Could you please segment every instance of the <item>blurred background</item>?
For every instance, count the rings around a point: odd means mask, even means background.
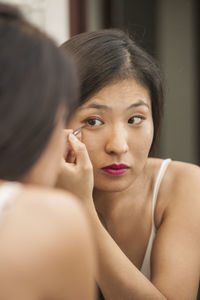
[[[135,40],[157,60],[161,68],[164,80],[165,92],[165,115],[163,124],[163,128],[158,151],[159,156],[165,158],[169,157],[175,160],[180,160],[200,164],[200,137],[199,133],[200,123],[200,106],[199,102],[200,94],[200,87],[199,83],[200,73],[200,0],[5,0],[1,2],[17,4],[23,11],[28,20],[34,23],[49,34],[57,41],[58,45],[62,43],[72,35],[85,31],[111,27],[123,29],[134,37]]]

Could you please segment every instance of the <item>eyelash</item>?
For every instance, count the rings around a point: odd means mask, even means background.
[[[104,124],[104,123],[100,118],[94,117],[90,117],[86,119],[82,122],[91,127],[93,127],[100,126]],[[101,125],[95,125],[97,126],[93,125],[87,123],[90,121],[92,120],[96,120],[102,123]]]
[[[131,124],[135,124],[133,123],[129,123],[130,118],[131,119],[135,119],[133,118],[137,119],[135,118],[140,119],[140,122],[138,123],[134,123],[137,125],[139,125],[144,119],[145,121],[145,117],[140,115],[135,115],[137,116],[131,116],[133,117],[129,118],[128,123]]]
[[[96,117],[90,117],[88,118],[84,120],[83,119],[83,123],[84,123],[90,127],[98,127],[104,124],[104,123],[100,118]],[[128,122],[130,124],[136,125],[140,125],[143,120],[145,120],[145,117],[140,115],[135,115],[128,119]],[[94,125],[87,123],[90,121],[94,121],[92,120],[96,120],[102,123],[100,125],[96,125],[92,124]],[[130,123],[129,120],[131,120],[132,119],[139,119],[141,120],[137,123]]]

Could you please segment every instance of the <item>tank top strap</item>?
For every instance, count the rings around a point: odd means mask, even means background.
[[[151,254],[153,243],[156,233],[156,229],[154,220],[154,216],[157,199],[157,197],[160,186],[161,183],[165,173],[168,166],[171,161],[171,159],[167,159],[162,161],[161,165],[156,178],[153,192],[152,203],[152,221],[151,232],[149,238],[148,244],[146,250],[141,268],[141,272],[149,279],[151,278],[151,268],[150,266]]]
[[[155,210],[157,199],[158,194],[160,186],[160,185],[165,174],[166,170],[168,166],[171,161],[171,159],[170,158],[162,161],[159,171],[156,178],[153,192],[152,203],[152,222],[153,226],[155,226],[154,221]]]
[[[21,184],[17,182],[6,182],[1,185],[3,186],[0,186],[0,211],[1,211],[8,205],[9,205],[12,200],[16,194],[18,194],[21,189]]]

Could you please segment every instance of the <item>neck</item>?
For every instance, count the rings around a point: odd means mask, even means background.
[[[145,197],[142,197],[143,192],[147,193],[146,192],[146,187],[149,191],[149,186],[148,182],[150,183],[148,178],[145,173],[143,173],[128,187],[124,190],[120,191],[106,191],[102,190],[94,189],[93,196],[95,207],[97,212],[99,216],[105,220],[109,219],[111,216],[116,210],[119,211],[130,201],[131,201],[132,205],[137,206],[139,202],[141,205],[141,200],[142,198],[145,202]]]

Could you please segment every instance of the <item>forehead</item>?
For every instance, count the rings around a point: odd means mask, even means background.
[[[149,107],[150,109],[151,105],[151,102],[149,93],[148,89],[144,87],[144,86],[133,79],[129,79],[131,80],[124,80],[112,83],[107,85],[99,91],[81,106],[81,108],[85,108],[91,104],[96,103],[117,109],[118,108],[123,109],[123,107],[126,107],[139,101],[146,103]]]

